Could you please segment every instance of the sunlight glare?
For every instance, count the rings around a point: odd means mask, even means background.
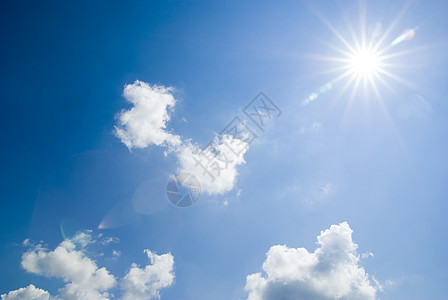
[[[362,77],[369,76],[373,74],[378,70],[379,66],[379,58],[377,54],[370,50],[365,49],[359,51],[351,56],[349,62],[350,67],[351,71],[355,73],[358,77]]]

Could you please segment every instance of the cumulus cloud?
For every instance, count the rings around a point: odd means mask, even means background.
[[[1,299],[4,300],[48,300],[50,299],[50,295],[47,291],[37,288],[32,284],[24,288],[21,288],[17,290],[11,291],[7,294],[5,294],[1,295]]]
[[[176,101],[172,93],[173,89],[168,87],[153,85],[139,81],[132,84],[126,85],[123,94],[127,101],[133,104],[132,109],[120,112],[118,119],[119,123],[115,128],[115,134],[129,149],[136,148],[145,148],[152,145],[167,147],[166,156],[170,153],[174,153],[178,159],[179,163],[178,171],[192,174],[199,180],[203,192],[210,194],[222,194],[233,189],[237,175],[237,166],[244,163],[244,157],[249,145],[245,141],[248,136],[216,135],[213,142],[204,150],[189,140],[184,140],[178,135],[168,132],[166,128],[170,118],[169,109],[174,107]],[[236,133],[241,133],[241,129],[233,124],[230,128]],[[238,154],[233,150],[237,144]]]
[[[65,240],[57,247],[52,251],[49,250],[40,245],[36,246],[30,250],[23,254],[21,263],[23,268],[28,272],[49,277],[61,278],[66,283],[65,287],[59,290],[60,294],[57,298],[64,299],[90,299],[94,300],[107,299],[109,298],[108,290],[115,286],[116,280],[114,276],[110,274],[108,270],[104,268],[98,268],[95,262],[86,256],[82,250],[78,250],[74,241],[78,241],[83,247],[85,242],[91,240],[91,236],[87,233],[80,233],[71,240]]]
[[[143,251],[147,254],[150,260],[150,264],[143,268],[140,268],[134,264],[133,265],[124,278],[120,287],[124,290],[123,300],[133,300],[137,299],[142,300],[147,299],[160,298],[160,289],[172,286],[175,277],[173,272],[174,258],[170,253],[159,255],[155,254],[148,250]]]
[[[372,285],[368,275],[359,263],[360,259],[357,250],[358,246],[352,240],[352,231],[347,223],[343,222],[338,225],[333,225],[328,229],[322,232],[317,238],[318,248],[312,253],[303,248],[289,248],[283,245],[272,246],[268,252],[263,267],[264,274],[257,273],[247,276],[246,289],[249,293],[248,300],[287,299],[294,299],[319,300],[330,299],[363,300],[376,299],[377,288]]]
[[[65,286],[58,290],[59,294],[53,297],[47,291],[37,288],[32,284],[26,287],[1,295],[1,299],[17,299],[56,300],[60,299],[67,300],[99,300],[116,299],[111,290],[116,287],[117,279],[105,268],[99,268],[95,262],[85,255],[85,247],[96,242],[92,237],[91,231],[79,233],[71,239],[67,239],[61,243],[52,251],[41,245],[33,245],[29,240],[25,240],[24,245],[30,249],[23,254],[21,264],[24,269],[31,273],[48,277],[61,279],[65,282]],[[133,264],[121,282],[123,293],[123,299],[142,300],[146,299],[159,298],[161,289],[171,286],[174,281],[174,257],[170,254],[157,255],[148,250],[144,250],[152,263],[143,268]],[[113,250],[113,258],[120,257],[120,252]]]
[[[169,133],[166,129],[166,125],[170,118],[169,109],[175,105],[175,100],[172,94],[173,88],[156,85],[151,85],[140,81],[136,81],[132,84],[125,85],[123,93],[124,98],[134,106],[131,109],[122,111],[117,118],[119,123],[115,128],[115,134],[129,149],[136,148],[145,148],[151,145],[156,145],[175,146],[181,143],[179,136]]]

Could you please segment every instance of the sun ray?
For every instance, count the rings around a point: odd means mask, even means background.
[[[373,51],[377,51],[384,42],[389,36],[392,32],[392,31],[396,26],[401,19],[405,14],[409,8],[412,3],[413,2],[408,2],[398,14],[397,16],[392,22],[386,30],[382,36],[372,49]],[[387,51],[392,46],[388,46],[381,50],[379,54],[383,54],[382,53]]]
[[[312,53],[304,55],[305,58],[314,59],[322,61],[326,61],[337,62],[347,63],[348,61],[348,59],[344,57],[339,57],[323,55],[315,54],[310,54]]]
[[[361,1],[360,4],[359,8],[360,10],[360,19],[361,37],[361,49],[366,49],[366,6],[365,8],[366,4],[365,1]],[[360,50],[359,48],[358,51]]]
[[[380,110],[391,126],[395,126],[392,120],[378,85],[384,86],[386,90],[395,96],[399,97],[397,92],[391,87],[389,78],[413,89],[417,88],[414,83],[401,77],[393,71],[404,69],[409,65],[400,64],[399,61],[393,62],[394,58],[425,50],[430,46],[422,46],[412,49],[403,50],[394,52],[395,46],[413,38],[420,25],[413,28],[404,30],[399,36],[394,39],[389,38],[405,14],[411,6],[412,2],[408,3],[400,9],[399,14],[393,19],[391,24],[381,34],[381,23],[375,23],[371,33],[367,35],[367,9],[365,0],[361,0],[359,7],[359,17],[357,21],[358,26],[352,26],[344,13],[345,24],[348,28],[347,32],[349,36],[348,40],[342,35],[340,30],[334,26],[319,12],[311,7],[312,11],[339,41],[335,44],[325,40],[317,39],[321,44],[336,52],[336,56],[312,54],[307,57],[331,63],[331,67],[319,74],[329,74],[341,72],[312,94],[302,103],[306,105],[315,100],[325,93],[342,83],[337,96],[333,100],[330,105],[333,106],[340,102],[341,97],[347,94],[347,89],[351,88],[341,119],[341,127],[354,107],[355,102],[362,101],[366,108],[370,109],[370,104],[373,98],[378,105]],[[353,29],[359,27],[359,31],[357,35]],[[330,85],[331,89],[326,89],[325,85]]]
[[[413,89],[417,88],[416,84],[412,82],[390,72],[384,69],[379,69],[379,72],[399,82],[404,85]]]
[[[361,77],[356,77],[355,75],[356,81],[354,84],[354,86],[346,105],[342,116],[341,121],[340,128],[342,125],[342,124],[347,117],[350,111],[354,101],[353,101],[357,93],[360,81],[361,81]]]
[[[350,34],[352,44],[353,43],[354,43],[354,47],[352,48],[359,49],[360,49],[361,45],[359,44],[358,39],[352,25],[349,21],[347,16],[343,11],[343,16],[346,27],[347,27]]]
[[[347,71],[346,73],[342,74],[346,76],[339,76],[339,80],[338,81],[345,77],[349,76],[348,80],[345,83],[341,89],[337,96],[332,103],[332,106],[336,105],[345,93],[348,88],[352,84],[355,79],[356,81],[356,76],[353,74],[350,75]],[[335,81],[334,83],[336,83]]]
[[[431,48],[436,46],[436,44],[432,44],[430,45],[425,45],[409,49],[391,53],[390,54],[382,55],[381,57],[385,58],[383,59],[388,59],[405,55],[415,53],[422,51],[425,51]]]
[[[323,24],[327,26],[335,35],[350,51],[354,52],[355,50],[346,40],[332,24],[317,10],[312,7],[310,7],[311,11],[323,22]]]
[[[380,103],[380,108],[384,116],[389,124],[388,125],[388,126],[393,134],[401,149],[407,153],[408,149],[405,142],[401,136],[389,112],[386,107],[385,102],[384,104],[384,99],[379,91],[377,86],[373,78],[374,77],[369,77],[372,88],[378,100],[379,105]]]
[[[318,39],[319,42],[330,49],[338,52],[345,57],[346,57],[352,53],[353,53],[352,50],[349,49],[349,51],[340,48],[328,42],[321,39]]]
[[[396,97],[399,98],[399,94],[393,89],[392,88],[380,75],[376,74],[374,74],[376,80],[377,80],[392,94]]]
[[[343,71],[345,72],[341,74],[329,81],[333,84],[336,83],[347,76],[349,75],[347,74],[352,72],[349,70],[348,70],[347,66],[340,66],[338,67],[332,68],[315,74],[314,73],[312,77],[319,77],[323,75],[324,75],[337,73]]]

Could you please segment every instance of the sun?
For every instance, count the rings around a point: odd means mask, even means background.
[[[352,87],[347,103],[351,104],[354,99],[363,99],[367,101],[371,99],[377,99],[380,104],[384,101],[381,92],[385,90],[392,94],[397,95],[390,83],[395,82],[402,84],[414,89],[416,85],[395,73],[401,67],[400,63],[394,63],[394,59],[425,49],[420,47],[398,51],[397,46],[414,38],[416,31],[420,29],[420,24],[411,29],[406,29],[392,40],[391,36],[396,26],[409,8],[406,4],[387,28],[378,22],[367,25],[366,3],[361,0],[359,10],[359,23],[355,26],[346,18],[347,28],[340,31],[327,20],[318,10],[311,7],[313,12],[332,33],[337,39],[336,43],[325,40],[319,40],[326,48],[335,51],[333,55],[321,55],[317,53],[312,53],[308,57],[329,63],[333,66],[320,74],[337,74],[313,92],[302,101],[302,105],[306,105],[333,89],[340,83],[339,94],[335,99],[340,99]],[[360,87],[364,89],[364,94],[359,98]]]
[[[379,54],[370,49],[362,49],[348,56],[348,67],[351,73],[354,73],[358,77],[368,77],[377,74],[380,68],[380,58]]]

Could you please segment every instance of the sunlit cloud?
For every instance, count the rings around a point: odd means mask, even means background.
[[[64,282],[64,286],[59,289],[57,296],[51,296],[49,292],[31,284],[24,288],[20,288],[1,295],[1,299],[25,299],[48,300],[52,299],[77,300],[100,300],[119,299],[112,291],[117,288],[119,281],[122,294],[121,299],[159,299],[161,290],[173,285],[175,276],[174,271],[174,256],[170,253],[158,255],[147,249],[144,250],[151,262],[147,265],[140,267],[135,264],[132,265],[121,280],[112,274],[104,267],[99,267],[96,261],[92,259],[87,255],[90,251],[85,250],[87,246],[99,242],[107,244],[119,241],[115,238],[110,238],[99,240],[92,235],[92,231],[77,232],[74,237],[65,239],[53,250],[49,249],[42,244],[34,245],[28,238],[22,244],[29,249],[22,255],[21,265],[27,272]],[[121,256],[121,252],[113,249],[111,259],[116,260]]]
[[[290,248],[284,245],[275,245],[271,247],[262,266],[263,272],[248,275],[245,288],[249,292],[248,300],[303,299],[315,300],[326,299],[347,299],[372,300],[377,299],[377,292],[381,290],[377,281],[366,273],[364,268],[360,264],[360,256],[357,250],[358,246],[352,239],[352,230],[346,221],[337,225],[333,225],[328,229],[321,232],[317,239],[318,248],[313,253],[304,248]]]

